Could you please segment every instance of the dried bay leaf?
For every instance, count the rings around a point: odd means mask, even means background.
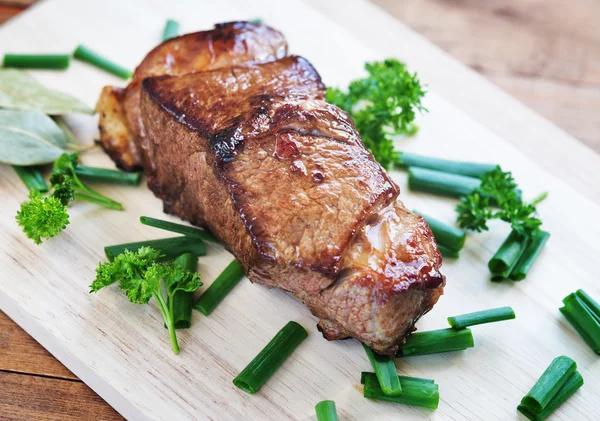
[[[73,113],[93,114],[95,112],[85,104],[77,99],[67,94],[49,89],[40,84],[31,76],[27,73],[23,71],[12,69],[0,69],[0,108],[16,110],[24,110],[37,109],[49,115],[59,115]]]
[[[13,110],[0,110],[0,162],[16,165],[35,165],[51,163],[66,151],[67,141],[63,132],[50,117],[38,110],[17,111]]]

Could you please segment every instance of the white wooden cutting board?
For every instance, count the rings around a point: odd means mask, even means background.
[[[420,135],[398,144],[401,149],[450,158],[496,162],[513,172],[528,199],[547,189],[551,196],[539,207],[546,229],[553,234],[536,266],[524,282],[489,283],[486,263],[508,231],[498,224],[488,233],[470,236],[458,262],[445,262],[446,292],[435,309],[418,323],[420,331],[446,327],[446,316],[510,304],[517,312],[517,320],[474,328],[476,347],[463,352],[396,360],[401,374],[433,378],[440,384],[441,403],[437,411],[364,400],[358,387],[360,372],[370,367],[358,341],[326,342],[316,330],[316,319],[289,294],[242,282],[208,319],[195,312],[192,329],[178,332],[182,353],[173,355],[157,307],[131,305],[120,291],[110,288],[92,296],[87,292],[105,245],[165,236],[162,232],[137,223],[140,215],[163,217],[161,203],[144,187],[97,187],[126,206],[125,212],[106,211],[80,202],[71,207],[71,224],[62,235],[37,247],[20,232],[13,216],[28,193],[9,166],[0,166],[0,307],[128,419],[315,420],[314,405],[324,399],[335,399],[341,420],[523,420],[514,408],[553,358],[563,353],[575,359],[587,384],[554,415],[557,420],[590,420],[600,418],[600,362],[557,311],[562,298],[579,287],[600,298],[597,260],[600,253],[600,157],[504,94],[375,7],[362,1],[348,2],[189,1],[175,2],[50,0],[40,4],[0,29],[0,52],[70,52],[81,42],[132,69],[158,41],[166,18],[178,19],[186,32],[209,28],[215,22],[260,17],[286,34],[291,53],[303,55],[313,63],[328,85],[343,85],[361,75],[364,61],[394,56],[406,61],[431,88],[425,104],[431,112],[419,118]],[[289,320],[296,320],[309,330],[309,337],[255,396],[234,388],[232,380],[273,335]],[[35,72],[46,85],[71,93],[93,105],[102,85],[124,83],[90,66],[75,61],[67,72]],[[409,192],[405,187],[405,173],[393,173],[407,205],[452,223],[454,201]],[[220,246],[211,246],[199,265],[206,288],[232,258]],[[95,118],[79,117],[72,120],[80,137],[88,143],[97,135]],[[111,167],[111,161],[98,150],[85,155],[84,164]]]

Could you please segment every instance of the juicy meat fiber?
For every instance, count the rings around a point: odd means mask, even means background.
[[[325,87],[312,65],[301,57],[289,56],[262,63],[252,62],[178,76],[156,76],[143,79],[137,109],[141,117],[138,150],[152,190],[164,203],[165,210],[197,225],[206,226],[221,239],[241,263],[251,281],[289,291],[304,302],[320,320],[319,327],[328,339],[357,338],[381,354],[393,355],[421,315],[430,310],[442,293],[445,279],[440,273],[441,258],[429,227],[421,217],[407,210],[398,199],[399,189],[364,147],[349,115],[324,100]]]
[[[250,22],[230,22],[216,25],[212,30],[187,34],[167,40],[152,50],[135,70],[131,81],[125,89],[107,86],[102,91],[96,110],[99,115],[100,143],[120,168],[130,171],[143,168],[143,151],[140,142],[143,132],[142,121],[139,108],[141,83],[145,77],[159,75],[180,75],[225,67],[248,62],[268,62],[287,55],[287,45],[282,34],[264,25]]]

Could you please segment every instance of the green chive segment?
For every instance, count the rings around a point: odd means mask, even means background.
[[[539,411],[535,411],[526,406],[521,404],[516,408],[531,421],[542,421],[546,419],[562,404],[566,401],[585,383],[579,371],[575,371],[569,378],[566,383],[562,386],[546,407]]]
[[[542,250],[550,235],[549,233],[541,230],[538,230],[531,234],[531,238],[526,247],[523,253],[510,273],[510,279],[517,281],[523,280],[535,262]]]
[[[402,404],[418,406],[432,409],[436,409],[439,404],[439,390],[438,385],[432,382],[419,380],[415,381],[398,378],[402,385],[402,394],[395,396],[390,396],[383,393],[375,373],[365,373],[361,380],[363,381],[364,387],[363,393],[365,398],[387,401]]]
[[[176,329],[185,328],[189,328],[191,325],[193,301],[193,292],[178,290],[171,297],[170,295],[168,305],[173,316],[173,321]],[[185,270],[193,273],[197,272],[198,260],[198,256],[191,253],[184,253],[176,258],[173,262]]]
[[[40,171],[37,167],[33,166],[19,166],[13,165],[13,168],[27,188],[31,191],[48,192],[48,187]]]
[[[435,381],[431,379],[421,378],[417,377],[401,376],[399,375],[398,377],[401,384],[405,384],[413,382],[431,383],[431,384],[435,383]],[[365,384],[366,380],[368,377],[372,377],[376,380],[376,374],[372,372],[361,372],[361,384]]]
[[[146,216],[141,216],[140,221],[142,224],[164,230],[181,234],[189,237],[211,242],[219,243],[219,240],[211,234],[206,231],[186,225],[171,222]]]
[[[401,346],[396,355],[398,357],[402,357],[422,355],[458,351],[474,347],[474,340],[470,329],[462,329],[458,330],[451,328],[412,333],[407,339],[405,344]]]
[[[3,64],[5,68],[39,69],[65,69],[69,67],[70,59],[70,55],[40,54],[5,54]]]
[[[106,71],[123,79],[129,79],[132,75],[131,71],[101,56],[83,45],[79,45],[73,53],[74,58],[81,60]]]
[[[317,421],[338,421],[338,419],[335,402],[330,400],[325,400],[318,403],[315,407],[317,417]]]
[[[162,239],[150,240],[108,246],[104,248],[105,254],[108,260],[112,262],[115,257],[127,250],[132,251],[136,251],[141,247],[146,246],[161,251],[164,260],[172,259],[184,253],[191,253],[197,256],[203,256],[207,253],[205,246],[201,240],[195,238],[183,236],[167,238]]]
[[[494,255],[489,262],[488,266],[492,274],[492,281],[501,281],[508,278],[519,261],[524,254],[528,244],[528,238],[512,230],[508,236]]]
[[[283,363],[288,356],[304,341],[308,335],[307,331],[296,322],[289,321],[274,337],[238,376],[233,381],[234,385],[247,393],[254,394],[274,373]]]
[[[582,290],[579,290],[574,293],[570,294],[563,299],[564,306],[558,310],[560,311],[578,333],[596,354],[600,355],[600,305]]]
[[[430,227],[438,244],[443,246],[448,249],[458,252],[464,247],[466,237],[466,233],[460,229],[445,223],[415,210],[414,212],[421,216],[426,220]]]
[[[455,259],[459,257],[459,252],[448,248],[444,246],[441,244],[437,244],[438,248],[438,249],[443,257],[447,258],[451,258]]]
[[[383,393],[388,396],[399,396],[402,392],[402,388],[398,376],[395,364],[392,358],[378,355],[369,347],[363,344],[363,347],[374,370],[380,385]]]
[[[521,405],[527,408],[532,412],[537,413],[543,410],[550,402],[561,388],[576,371],[577,365],[571,358],[564,356],[559,356],[553,360],[550,365],[525,397],[521,400]]]
[[[480,186],[481,182],[479,179],[465,176],[427,169],[415,167],[409,167],[408,185],[411,190],[420,191],[441,195],[453,197],[459,197],[467,195]]]
[[[416,167],[429,169],[447,173],[456,174],[471,177],[478,178],[486,173],[495,169],[498,166],[494,164],[488,164],[441,159],[422,155],[405,152],[401,152],[398,157],[395,163],[405,167]]]
[[[75,170],[78,177],[94,181],[99,181],[109,183],[132,185],[139,185],[142,174],[141,172],[134,172],[130,173],[112,169],[93,167],[78,165]]]
[[[166,23],[163,31],[162,40],[165,41],[169,39],[173,38],[179,35],[180,26],[178,22],[174,20],[169,19]]]
[[[237,260],[233,260],[224,270],[210,286],[200,297],[196,303],[194,308],[200,311],[206,316],[210,315],[211,313],[218,305],[231,291],[239,282],[243,278],[244,274],[242,267]]]
[[[456,316],[448,317],[448,321],[451,327],[455,329],[461,329],[472,326],[477,325],[512,319],[515,319],[515,313],[511,307],[503,307],[491,309]]]

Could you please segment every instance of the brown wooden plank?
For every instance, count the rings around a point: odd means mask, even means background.
[[[4,372],[0,372],[0,419],[6,421],[28,421],[32,420],[47,421],[67,421],[96,420],[109,421],[122,420],[123,418],[82,382],[56,379]]]
[[[595,0],[572,0],[567,4],[562,0],[463,0],[457,1],[425,0],[398,1],[394,0],[372,0],[377,4],[445,50],[489,79],[568,132],[600,152],[600,64],[600,3]]]
[[[6,371],[26,373],[70,379],[77,379],[77,377],[66,368],[38,343],[5,314],[0,311],[0,370]],[[4,388],[1,381],[0,388]]]

